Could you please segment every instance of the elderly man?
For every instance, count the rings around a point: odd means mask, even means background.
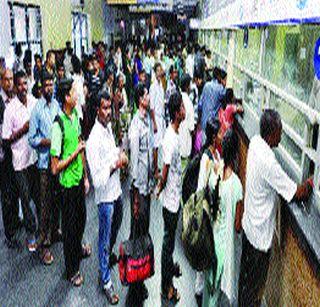
[[[275,198],[278,193],[289,203],[293,201],[300,201],[308,198],[312,191],[312,180],[309,179],[301,185],[297,186],[288,176],[283,170],[281,166],[278,162],[272,149],[278,146],[281,140],[282,125],[280,115],[274,110],[269,109],[264,111],[260,120],[260,134],[253,137],[250,142],[247,159],[246,184],[246,192],[244,204],[244,212],[242,223],[244,232],[243,236],[241,264],[239,283],[239,295],[238,302],[240,307],[257,306],[261,306],[261,300],[267,277],[268,270],[271,252],[272,241],[274,233],[276,216],[276,207]]]

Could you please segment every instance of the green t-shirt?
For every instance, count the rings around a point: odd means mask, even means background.
[[[51,147],[50,152],[51,156],[55,157],[59,157],[60,160],[65,160],[77,149],[79,142],[79,138],[81,131],[80,127],[79,120],[76,110],[74,109],[71,115],[71,118],[64,113],[59,116],[61,117],[64,129],[64,139],[62,142],[62,132],[59,123],[55,122],[52,129]],[[83,163],[82,158],[80,153],[75,160],[60,174],[60,184],[66,188],[70,188],[79,185],[80,182],[83,176]],[[61,151],[63,152],[62,157],[60,157]]]

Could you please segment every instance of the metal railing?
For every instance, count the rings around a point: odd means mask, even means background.
[[[302,181],[310,176],[310,162],[314,162],[314,180],[316,189],[315,193],[317,206],[320,211],[320,192],[319,188],[320,178],[320,135],[318,132],[316,149],[312,147],[313,134],[320,122],[320,113],[310,107],[305,103],[277,86],[249,69],[233,60],[233,67],[248,78],[258,83],[259,86],[263,89],[261,92],[261,103],[257,112],[245,99],[245,91],[244,80],[240,80],[235,76],[227,76],[232,78],[232,81],[240,87],[241,97],[242,98],[245,111],[249,112],[251,116],[250,117],[258,123],[263,109],[270,107],[270,98],[272,94],[277,98],[289,104],[294,109],[298,111],[303,117],[305,122],[303,135],[299,135],[289,124],[283,121],[283,130],[285,134],[301,151],[300,164],[296,161],[284,146],[281,143],[278,148],[278,152],[297,180]],[[228,56],[222,54],[218,51],[214,49],[213,53],[224,61],[229,61]],[[240,120],[240,124],[244,125],[244,122]]]

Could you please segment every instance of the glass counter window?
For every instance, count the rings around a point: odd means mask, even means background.
[[[238,30],[236,33],[236,53],[235,58],[235,62],[254,72],[258,72],[259,68],[260,47],[261,41],[261,29],[249,29],[248,44],[246,48],[244,45],[244,30]]]
[[[313,61],[315,44],[320,36],[320,29],[318,25],[300,25],[296,26],[272,26],[267,28],[266,33],[266,46],[263,70],[262,74],[266,78],[295,97],[309,104],[310,96],[314,83],[314,72]]]

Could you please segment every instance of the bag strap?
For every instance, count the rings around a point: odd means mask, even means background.
[[[64,146],[65,132],[63,121],[61,117],[59,116],[61,115],[56,115],[55,120],[54,118],[54,122],[57,122],[60,128],[62,135],[61,150],[59,158],[61,159],[63,155],[64,150]]]

